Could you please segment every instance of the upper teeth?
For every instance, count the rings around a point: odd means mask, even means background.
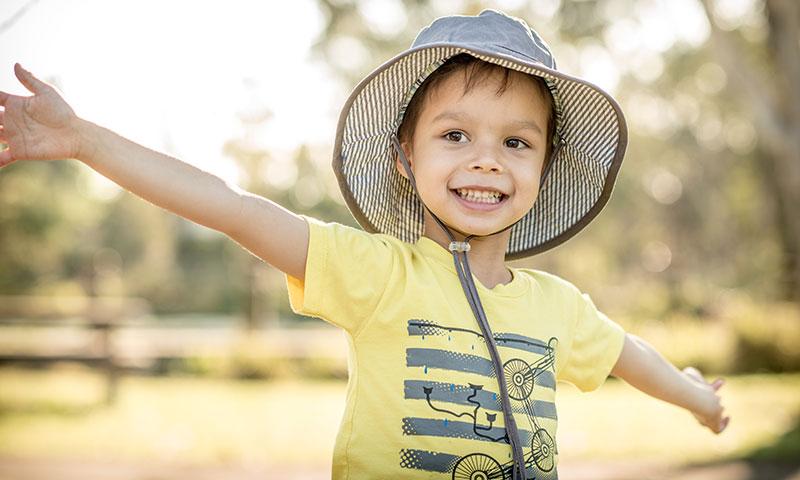
[[[493,191],[462,189],[456,189],[457,193],[463,198],[473,201],[489,203],[497,203],[503,194],[499,192]]]

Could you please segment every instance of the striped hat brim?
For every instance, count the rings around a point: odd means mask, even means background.
[[[408,180],[397,172],[391,139],[397,132],[410,97],[422,81],[448,58],[464,53],[494,64],[543,78],[553,94],[559,146],[548,175],[531,210],[512,227],[506,254],[507,259],[517,259],[543,252],[564,242],[582,230],[602,209],[609,199],[627,144],[627,129],[621,109],[614,99],[600,88],[584,80],[547,67],[533,60],[527,62],[517,51],[507,54],[444,43],[413,48],[385,62],[357,85],[344,105],[338,124],[333,155],[333,168],[348,208],[362,227],[369,232],[389,234],[413,244],[423,232],[423,207]]]

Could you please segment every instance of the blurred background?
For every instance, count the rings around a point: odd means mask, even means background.
[[[300,213],[353,225],[329,164],[339,109],[358,79],[409,45],[420,28],[442,14],[477,14],[482,8],[498,8],[523,18],[550,42],[561,70],[587,78],[615,95],[627,116],[630,142],[615,191],[605,211],[578,236],[553,251],[515,264],[555,272],[590,294],[597,305],[629,331],[645,338],[680,368],[695,365],[710,379],[724,375],[723,404],[733,421],[720,437],[701,427],[688,412],[648,397],[613,377],[599,391],[582,395],[570,385],[559,384],[559,469],[564,479],[800,479],[800,78],[800,4],[793,0],[445,0],[299,0],[291,2],[105,1],[3,0],[0,4],[0,91],[27,95],[12,73],[15,61],[58,87],[80,115],[145,145],[178,157]],[[320,321],[296,316],[289,310],[284,277],[221,234],[188,222],[129,194],[76,160],[12,164],[0,171],[0,479],[328,478],[334,440],[344,404],[347,345],[342,333]]]

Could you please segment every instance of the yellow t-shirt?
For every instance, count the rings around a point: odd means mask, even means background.
[[[511,478],[511,449],[506,440],[497,382],[485,342],[458,280],[450,252],[424,236],[414,245],[388,235],[372,234],[339,224],[328,224],[306,217],[311,232],[304,282],[287,275],[291,307],[295,312],[321,318],[346,330],[350,347],[346,408],[336,442],[333,461],[334,479],[392,478]],[[594,390],[604,382],[621,353],[625,331],[597,310],[588,296],[566,281],[541,271],[512,268],[513,281],[488,289],[474,279],[499,352],[528,467],[528,478],[555,479],[558,451],[555,443],[557,423],[555,397],[557,380],[569,381],[583,391]]]

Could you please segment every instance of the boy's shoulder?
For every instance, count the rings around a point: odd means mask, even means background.
[[[300,217],[306,220],[312,233],[322,233],[351,239],[355,241],[368,242],[380,242],[398,248],[402,248],[409,245],[400,239],[389,234],[368,232],[358,227],[335,221],[327,221],[307,215],[300,215]]]
[[[569,281],[555,274],[541,270],[529,268],[513,268],[514,272],[527,276],[535,283],[537,287],[541,289],[543,294],[548,295],[562,294],[563,295],[581,295],[582,293],[579,288]]]

